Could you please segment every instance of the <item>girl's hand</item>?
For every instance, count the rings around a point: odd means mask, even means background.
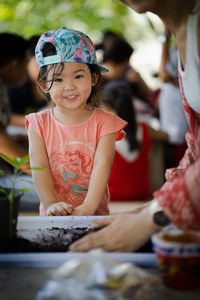
[[[126,252],[135,251],[147,242],[151,236],[158,228],[153,224],[151,216],[149,214],[149,210],[148,206],[144,206],[140,211],[133,213],[128,213],[115,215],[104,219],[99,219],[93,220],[100,226],[108,225],[99,231],[88,235],[77,241],[70,246],[70,251],[80,252],[89,250],[93,248],[101,248],[106,251],[122,252]]]
[[[85,216],[89,215],[93,215],[92,211],[91,210],[89,205],[86,206],[83,202],[83,204],[78,206],[74,208],[71,214],[72,215],[77,215],[82,216],[87,215]]]
[[[46,211],[48,217],[49,216],[64,216],[69,215],[71,214],[73,209],[72,206],[73,205],[70,205],[64,202],[57,202],[55,203],[54,203],[50,205],[49,206]]]

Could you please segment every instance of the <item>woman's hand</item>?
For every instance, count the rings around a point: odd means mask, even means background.
[[[64,216],[69,215],[71,214],[73,209],[72,206],[73,205],[70,205],[64,202],[57,202],[55,203],[54,203],[50,205],[49,206],[46,211],[48,217],[49,216]]]
[[[147,242],[153,233],[157,231],[158,227],[152,222],[152,218],[149,213],[149,205],[142,207],[144,208],[132,213],[128,213],[118,214],[107,218],[101,219],[93,219],[98,225],[97,227],[108,225],[102,229],[97,232],[90,234],[79,240],[70,246],[70,251],[78,252],[87,251],[93,248],[101,248],[106,251],[122,252],[126,252],[135,251]]]

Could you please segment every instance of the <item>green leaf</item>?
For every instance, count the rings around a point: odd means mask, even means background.
[[[30,190],[27,188],[21,188],[23,189],[19,189],[24,192],[28,192]]]
[[[38,170],[42,171],[46,169],[45,168],[37,167],[27,167],[27,170]]]
[[[24,164],[29,162],[29,160],[30,156],[28,155],[25,156],[21,158],[17,157],[16,159],[18,166],[20,166]]]
[[[8,200],[11,202],[13,202],[14,197],[13,192],[13,191],[12,189],[8,196]]]
[[[2,193],[6,195],[7,195],[7,191],[4,189],[0,187],[0,193]]]
[[[0,153],[0,156],[4,159],[8,161],[11,165],[16,166],[16,159],[10,157],[2,153]]]
[[[0,156],[7,161],[13,166],[16,168],[18,168],[22,165],[29,162],[29,155],[27,155],[21,158],[20,157],[14,158],[13,158],[2,153],[0,153]]]
[[[2,170],[0,170],[0,175],[5,175],[5,172]]]

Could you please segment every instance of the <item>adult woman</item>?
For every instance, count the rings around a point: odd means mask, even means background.
[[[131,214],[122,215],[118,215],[100,222],[109,226],[75,243],[71,248],[72,251],[85,251],[94,247],[101,247],[105,250],[110,251],[131,251],[136,249],[142,245],[155,231],[159,229],[159,226],[153,222],[152,204],[159,203],[170,218],[174,223],[182,228],[200,229],[200,149],[200,114],[199,55],[199,51],[200,47],[198,39],[200,26],[199,22],[200,10],[200,0],[193,1],[171,0],[163,1],[155,0],[123,0],[122,2],[137,12],[142,13],[149,11],[158,15],[174,36],[179,54],[179,82],[183,99],[184,108],[189,125],[189,129],[186,136],[188,148],[177,169],[168,170],[166,175],[167,181],[161,189],[154,194],[154,200],[149,204],[139,209]]]

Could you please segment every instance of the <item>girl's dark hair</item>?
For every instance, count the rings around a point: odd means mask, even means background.
[[[47,91],[49,91],[53,85],[53,81],[60,75],[64,68],[64,63],[55,63],[57,64],[53,64],[46,66],[41,67],[39,73],[38,78],[38,82],[41,82],[50,83],[50,85]],[[98,107],[100,104],[102,84],[101,83],[102,80],[99,66],[94,64],[87,64],[88,67],[91,73],[92,77],[94,73],[98,75],[98,79],[96,84],[94,85],[96,86],[92,86],[92,90],[90,95],[87,101],[88,106],[93,107]],[[42,48],[43,57],[51,56],[52,55],[56,55],[56,48],[50,43],[45,43],[43,49]],[[51,70],[53,70],[52,75],[52,76],[48,81],[47,79],[48,75]],[[52,102],[49,94],[45,94],[47,100]]]
[[[124,129],[126,133],[126,139],[127,139],[129,143],[129,147],[130,151],[137,149],[140,149],[140,144],[137,139],[136,137],[137,129],[137,124],[134,109],[132,102],[131,91],[129,86],[127,83],[120,81],[113,81],[109,83],[108,82],[105,86],[104,85],[102,102],[107,106],[108,106],[114,110],[115,110],[116,114],[123,119],[128,122],[128,124]]]

